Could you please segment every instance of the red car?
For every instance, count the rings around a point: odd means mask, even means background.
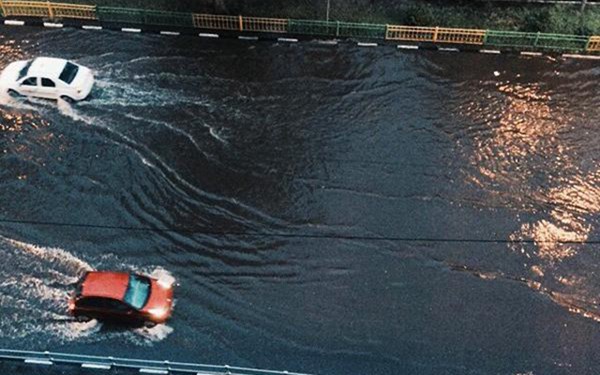
[[[80,321],[88,321],[93,318],[104,320],[112,320],[126,322],[141,322],[148,326],[163,323],[170,317],[173,306],[173,285],[165,283],[153,278],[134,273],[93,271],[87,272],[77,285],[77,288],[69,300],[69,312]]]

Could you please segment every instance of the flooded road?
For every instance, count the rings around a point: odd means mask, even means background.
[[[76,104],[2,97],[0,104],[0,247],[4,260],[0,265],[0,340],[3,347],[226,364],[326,374],[588,374],[600,372],[600,242],[600,91],[598,62],[434,52],[405,53],[391,48],[363,49],[347,44],[335,47],[304,43],[296,45],[117,33],[3,27],[0,34],[0,69],[15,60],[43,55],[72,59],[95,70],[97,82],[90,99]],[[66,296],[79,276],[88,269],[121,269],[172,275],[179,281],[174,316],[167,324],[148,329],[129,330],[95,322],[75,323],[66,314]]]

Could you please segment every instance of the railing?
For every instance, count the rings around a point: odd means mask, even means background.
[[[96,19],[96,6],[81,5],[73,4],[30,1],[0,1],[3,16],[25,16],[40,17],[52,19],[57,18],[92,19]]]
[[[549,49],[564,50],[585,50],[588,44],[589,38],[587,37],[570,35],[535,33],[531,33],[504,31],[498,31],[488,30],[486,36],[486,45],[519,48]]]
[[[586,47],[586,50],[591,52],[596,51],[600,52],[600,36],[591,36]]]
[[[486,30],[470,29],[443,28],[437,27],[416,27],[387,25],[386,40],[410,41],[419,42],[436,42],[460,44],[470,44],[483,45],[485,40]]]
[[[232,16],[211,15],[207,14],[192,14],[194,27],[203,29],[224,30],[232,30],[243,31],[243,24],[242,17]]]
[[[286,33],[288,26],[288,20],[286,19],[260,18],[258,17],[241,17],[241,26],[242,31],[262,32],[281,33]]]
[[[386,32],[386,25],[359,23],[354,23],[334,21],[299,20],[289,20],[289,32],[291,33],[303,35],[318,35],[336,37],[362,37],[384,39]]]
[[[341,22],[336,21],[301,20],[220,15],[185,13],[114,7],[94,6],[37,1],[0,0],[0,10],[3,17],[14,16],[37,17],[52,20],[67,18],[93,20],[118,24],[134,24],[154,26],[165,26],[214,30],[225,30],[237,32],[288,33],[298,35],[310,35],[334,37],[365,38],[392,41],[402,41],[420,43],[444,43],[512,48],[517,49],[600,52],[600,36],[585,36],[505,31],[435,27],[424,27]]]
[[[249,368],[224,365],[214,365],[137,359],[84,355],[61,353],[12,350],[0,349],[0,362],[9,360],[14,361],[18,361],[34,365],[36,364],[50,366],[55,364],[77,366],[80,368],[105,370],[118,369],[129,369],[141,373],[172,374],[189,374],[191,373],[201,375],[207,374],[214,375],[309,375],[300,373]]]
[[[98,7],[97,12],[98,16],[98,20],[108,22],[127,24],[141,24],[162,26],[193,27],[193,22],[190,14],[181,12],[166,12],[151,10],[146,10],[131,8],[109,7]]]

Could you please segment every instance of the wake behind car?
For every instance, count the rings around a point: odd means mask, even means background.
[[[52,99],[61,99],[71,102],[85,99],[91,91],[94,83],[94,77],[90,69],[64,59],[45,57],[39,57],[32,60],[15,61],[7,66],[0,75],[0,87],[13,95],[31,96]]]
[[[111,320],[126,323],[143,323],[148,326],[165,322],[171,316],[173,305],[173,284],[162,280],[134,273],[121,272],[93,271],[86,273],[77,285],[76,290],[72,295],[69,301],[69,312],[80,321],[87,321],[93,318],[101,320]]]

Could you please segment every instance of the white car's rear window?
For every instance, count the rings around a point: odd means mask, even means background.
[[[30,67],[32,63],[32,61],[28,61],[24,67],[19,71],[19,74],[17,80],[19,80],[26,76]]]

